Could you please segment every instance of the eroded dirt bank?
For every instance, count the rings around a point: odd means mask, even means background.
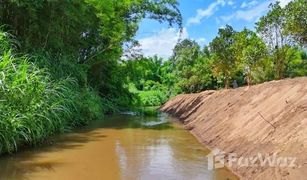
[[[307,179],[307,77],[299,78],[268,82],[254,86],[235,89],[215,91],[207,91],[195,94],[185,94],[174,97],[161,107],[161,111],[169,113],[183,121],[186,127],[194,135],[204,144],[211,149],[217,148],[229,153],[236,153],[238,157],[256,157],[259,153],[273,157],[274,153],[279,157],[297,157],[296,167],[282,167],[281,163],[276,167],[260,166],[260,160],[253,166],[244,167],[235,165],[229,168],[237,174],[241,179],[257,179],[261,180],[270,179]]]

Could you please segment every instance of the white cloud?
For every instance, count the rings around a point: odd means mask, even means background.
[[[221,27],[220,25],[218,29],[225,29],[227,27],[225,25],[221,25]]]
[[[238,10],[235,15],[236,20],[237,19],[240,19],[248,21],[252,21],[262,16],[268,9],[268,7],[271,2],[268,1],[260,4],[248,10]]]
[[[270,4],[275,2],[278,1],[279,1],[281,6],[283,7],[288,4],[291,0],[269,0],[265,2],[259,4],[256,0],[255,0],[248,2],[244,2],[241,4],[241,8],[247,8],[247,10],[239,10],[232,14],[220,17],[224,22],[228,22],[232,20],[232,19],[250,21],[248,22],[254,21],[258,19],[262,16],[268,11],[269,7]]]
[[[280,2],[280,6],[283,7],[285,7],[288,3],[292,1],[293,0],[277,0]]]
[[[249,21],[253,21],[257,19],[263,15],[268,9],[269,4],[273,1],[267,1],[265,2],[264,2],[246,10],[239,10],[232,14],[225,16],[221,16],[221,18],[223,21],[228,22],[232,20],[233,19]]]
[[[257,0],[253,0],[249,2],[245,2],[245,0],[241,5],[240,7],[243,8],[250,8],[258,4],[258,1]]]
[[[197,11],[197,15],[195,17],[189,18],[187,23],[189,24],[187,25],[194,24],[199,24],[203,18],[209,17],[213,15],[218,9],[218,6],[223,6],[227,3],[223,0],[218,0],[212,3],[205,9],[198,9]]]
[[[222,16],[220,17],[224,22],[228,22],[234,18],[236,14],[231,14],[226,16]]]
[[[160,57],[164,58],[168,58],[171,56],[173,48],[177,43],[179,39],[179,38],[184,39],[189,37],[187,30],[184,27],[181,36],[179,31],[173,28],[168,28],[170,29],[163,29],[158,32],[154,35],[147,37],[139,39],[139,42],[141,46],[141,50],[145,56],[152,56],[157,55]]]
[[[206,39],[204,38],[198,38],[200,39],[196,39],[196,42],[201,46],[205,45],[206,41]]]
[[[236,3],[234,1],[230,0],[226,3],[229,5],[232,6]]]

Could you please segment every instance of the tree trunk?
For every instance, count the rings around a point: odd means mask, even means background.
[[[230,81],[228,77],[226,77],[225,80],[224,84],[225,82],[225,89],[229,89],[229,83]]]

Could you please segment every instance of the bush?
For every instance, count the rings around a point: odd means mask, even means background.
[[[81,126],[82,125],[84,125],[88,124],[88,122],[102,118],[103,114],[107,109],[104,109],[101,98],[98,94],[98,93],[93,90],[89,88],[85,88],[80,94],[80,99],[78,103],[78,107],[77,109],[80,113],[79,119],[80,118],[81,118],[78,122],[82,122]]]
[[[91,120],[100,118],[103,114],[102,101],[95,91],[85,86],[80,86],[77,79],[73,77],[65,76],[59,78],[55,78],[49,73],[50,69],[40,67],[25,56],[14,56],[11,52],[10,45],[4,33],[0,33],[0,153],[9,153],[17,150],[17,147],[21,145],[35,145],[41,142],[49,136],[67,131],[74,127],[87,124]]]
[[[147,91],[140,91],[139,94],[138,93],[142,105],[145,106],[158,106],[166,102],[167,98],[166,94],[162,91],[156,90],[151,90]]]

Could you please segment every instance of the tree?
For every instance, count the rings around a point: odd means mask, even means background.
[[[189,92],[188,88],[185,88],[186,81],[192,76],[191,68],[194,64],[198,58],[200,54],[200,47],[196,42],[189,39],[185,39],[179,42],[178,42],[174,48],[173,53],[170,59],[171,63],[172,73],[173,73],[175,78],[176,78],[175,83],[175,88],[179,87],[181,91],[185,92]]]
[[[83,64],[87,69],[83,69],[88,74],[87,81],[94,88],[100,91],[100,95],[113,99],[112,97],[120,97],[124,83],[122,78],[118,77],[118,73],[120,68],[119,61],[123,53],[123,43],[135,42],[134,37],[138,29],[138,25],[143,18],[148,18],[156,20],[160,22],[167,22],[170,26],[177,25],[181,28],[182,24],[182,18],[176,0],[104,0],[77,0],[71,1],[55,0],[49,1],[35,0],[31,1],[27,0],[6,0],[1,2],[0,11],[0,24],[4,26],[5,30],[11,32],[17,37],[20,42],[20,47],[19,52],[43,52],[50,55],[53,60],[62,60],[60,56],[70,57],[69,59],[71,63],[76,65]],[[45,62],[45,64],[51,64],[56,62]]]
[[[285,17],[285,12],[281,7],[278,1],[274,4],[270,4],[270,11],[264,16],[260,18],[259,22],[256,23],[256,28],[257,32],[271,49],[277,49],[282,47],[289,42],[289,38],[284,35]]]
[[[210,89],[212,89],[216,88],[216,82],[214,76],[213,78],[212,65],[212,60],[206,56],[202,55],[197,58],[195,64],[190,68],[191,73],[190,77],[184,79],[182,86],[185,90],[185,92],[198,92]]]
[[[307,6],[307,1],[305,0],[294,0],[289,3],[285,8],[285,15],[286,19],[285,26],[285,30],[286,34],[291,36],[301,45],[306,47],[307,45],[307,20],[306,22],[307,16],[307,10],[306,12]]]
[[[189,39],[185,39],[175,45],[173,52],[172,57],[170,58],[173,63],[178,71],[182,71],[183,68],[188,65],[192,65],[195,61],[195,60],[200,54],[200,46],[194,41]]]
[[[134,83],[137,89],[140,90],[144,90],[146,81],[151,81],[155,82],[162,83],[161,71],[162,65],[162,59],[156,56],[147,58],[143,57],[138,59],[131,59],[127,61],[124,61],[122,65],[123,67],[124,74],[126,75],[128,83],[129,82]]]
[[[264,42],[258,37],[256,33],[250,30],[246,29],[242,30],[244,31],[239,32],[234,35],[234,41],[233,48],[235,52],[236,62],[238,63],[236,63],[239,69],[243,70],[244,75],[246,81],[248,85],[252,84],[256,82],[261,72],[263,76],[264,61],[268,54],[267,48]]]
[[[203,52],[198,44],[194,41],[186,39],[177,44],[174,49],[173,54],[170,60],[172,62],[173,68],[174,77],[176,77],[176,85],[184,92],[189,93],[194,92],[198,92],[207,89],[213,88],[212,78],[211,63],[209,57],[209,53],[205,48]]]
[[[307,56],[306,51],[300,49],[296,47],[287,47],[287,53],[285,58],[289,60],[288,61],[286,68],[285,66],[286,72],[286,76],[289,77],[306,76],[307,74]]]
[[[257,27],[256,26],[257,31],[265,42],[267,43],[271,52],[272,59],[274,64],[275,79],[281,79],[285,77],[285,72],[288,60],[288,59],[285,58],[287,53],[288,48],[291,43],[291,41],[290,37],[285,35],[285,22],[286,24],[285,17],[285,13],[284,9],[282,9],[278,1],[274,4],[270,5],[271,9],[268,13],[268,14],[260,18],[260,22],[256,23]]]
[[[215,74],[215,76],[222,76],[224,80],[225,89],[226,88],[228,88],[230,84],[230,81],[234,76],[236,72],[236,61],[235,52],[233,48],[232,47],[234,43],[234,36],[235,32],[231,26],[227,25],[226,24],[226,28],[219,29],[218,36],[215,38],[213,40],[210,44],[210,50],[213,55],[213,66]]]

